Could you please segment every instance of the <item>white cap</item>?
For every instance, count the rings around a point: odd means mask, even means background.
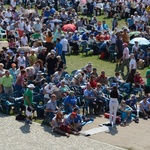
[[[32,84],[30,84],[26,87],[30,88],[34,88],[36,87]]]

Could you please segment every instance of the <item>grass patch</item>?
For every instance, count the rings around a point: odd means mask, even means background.
[[[80,69],[86,66],[87,63],[90,62],[94,65],[92,66],[97,68],[97,72],[100,74],[101,71],[104,70],[106,71],[106,75],[109,76],[114,76],[116,65],[116,63],[113,63],[108,60],[102,60],[98,58],[98,55],[88,56],[82,56],[81,54],[79,55],[74,55],[66,56],[67,63],[67,67],[65,71],[68,71],[70,74],[72,70],[75,70]],[[147,66],[146,68],[145,68],[141,70],[138,71],[141,73],[141,74],[144,79],[145,77],[145,73],[148,68]]]

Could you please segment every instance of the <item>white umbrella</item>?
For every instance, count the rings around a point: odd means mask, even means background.
[[[8,45],[8,41],[0,41],[0,49],[1,51],[3,47],[6,47],[7,49]]]
[[[139,45],[149,45],[150,43],[150,41],[145,38],[139,37],[132,39],[129,43],[131,44],[135,44],[136,40],[137,41]]]
[[[22,46],[24,47],[20,47],[18,50],[18,52],[30,52],[31,51],[31,47],[27,46]]]

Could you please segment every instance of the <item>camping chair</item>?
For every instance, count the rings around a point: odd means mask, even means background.
[[[14,103],[14,107],[17,114],[18,113],[20,109],[20,105],[22,100],[23,100],[23,97],[20,91],[16,91],[11,94],[13,95],[11,95],[9,100],[11,100],[9,101]]]
[[[71,72],[71,76],[74,76],[77,71],[78,70],[74,70]]]
[[[82,57],[85,52],[87,57],[89,50],[90,52],[90,47],[89,49],[87,41],[83,41],[81,42],[82,52],[81,50],[82,54]]]
[[[74,91],[75,95],[81,96],[82,94],[83,96],[83,92],[81,87],[79,86],[70,86],[70,88],[69,86],[70,90]]]
[[[110,61],[112,62],[116,62],[117,58],[117,54],[115,48],[116,47],[112,45],[109,47],[110,57]]]
[[[7,33],[6,35],[6,30],[5,30],[0,27],[0,38],[2,38],[6,37]]]
[[[115,78],[114,77],[110,77],[109,76],[108,81],[109,86],[111,86],[112,83],[115,83]]]

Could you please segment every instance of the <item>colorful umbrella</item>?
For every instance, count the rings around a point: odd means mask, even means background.
[[[62,29],[64,31],[68,31],[69,29],[70,32],[74,32],[76,30],[76,26],[73,24],[67,24],[63,26]]]
[[[130,32],[129,35],[130,37],[134,35],[135,36],[137,36],[142,32],[138,31],[132,31],[134,32]]]
[[[149,45],[150,43],[150,41],[145,38],[139,37],[132,39],[129,43],[131,44],[135,44],[136,40],[137,41],[139,45]]]

